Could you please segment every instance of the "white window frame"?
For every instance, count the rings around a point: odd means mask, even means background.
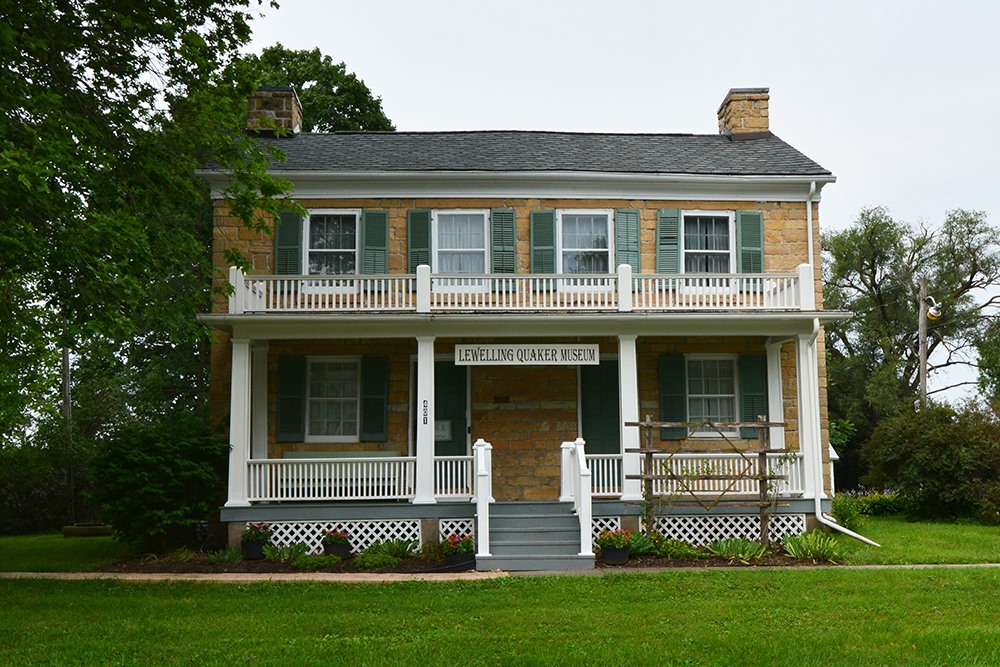
[[[316,276],[315,280],[304,281],[303,291],[307,293],[348,294],[357,292],[360,286],[357,278],[360,267],[361,255],[360,251],[362,231],[361,226],[362,209],[310,209],[302,227],[302,275]],[[316,274],[309,274],[309,257],[312,250],[309,243],[310,235],[310,227],[313,215],[354,215],[356,228],[354,253],[355,257],[355,273],[334,275]]]
[[[560,291],[583,292],[602,292],[614,290],[614,284],[610,279],[605,283],[594,284],[592,279],[584,278],[580,281],[571,276],[592,276],[596,274],[564,274],[563,253],[568,250],[563,246],[563,216],[568,215],[606,215],[608,222],[608,276],[616,274],[615,257],[615,226],[614,211],[610,209],[557,209],[556,214],[555,240],[556,272],[560,277],[558,284]],[[584,249],[567,249],[571,250],[586,250]]]
[[[473,276],[480,276],[490,273],[491,263],[491,218],[489,209],[433,209],[431,213],[430,242],[431,266],[433,286],[433,291],[441,293],[486,293],[489,288],[489,281],[481,278],[473,278]],[[439,255],[439,215],[463,215],[482,214],[484,221],[484,246],[483,250],[484,264],[484,270],[482,274],[468,274],[471,278],[450,280],[433,277],[441,273]]]
[[[741,403],[739,377],[739,354],[689,354],[684,356],[685,364],[685,410],[689,421],[695,421],[691,414],[690,402],[693,395],[690,389],[690,361],[698,361],[726,360],[732,362],[733,368],[733,417],[732,421],[739,421],[740,407]],[[723,430],[721,434],[714,430],[707,432],[691,427],[688,434],[688,438],[706,438],[739,437],[739,430],[735,428]],[[695,394],[694,397],[710,397],[729,396],[729,394]]]
[[[306,377],[306,403],[305,432],[304,443],[360,443],[361,413],[361,356],[306,356],[306,363],[307,368]],[[314,435],[310,433],[312,403],[313,399],[311,390],[312,386],[311,381],[314,363],[353,363],[357,368],[357,429],[353,435]]]
[[[735,211],[686,210],[681,212],[680,235],[680,273],[686,273],[686,256],[688,252],[695,253],[704,253],[704,250],[688,249],[685,244],[685,222],[687,217],[703,217],[728,218],[728,229],[730,242],[728,251],[730,268],[728,275],[737,273],[737,242],[735,220],[736,220]],[[689,275],[707,275],[699,272],[693,272]],[[722,254],[722,251],[708,251],[717,254]],[[707,274],[711,276],[720,274]]]

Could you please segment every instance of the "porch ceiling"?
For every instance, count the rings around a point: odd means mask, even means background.
[[[363,315],[321,314],[297,315],[293,314],[259,315],[204,314],[199,316],[200,321],[239,338],[264,339],[409,338],[419,336],[452,337],[480,336],[517,338],[556,336],[605,336],[626,335],[649,336],[784,336],[813,333],[815,319],[823,323],[849,318],[851,313],[843,311],[778,311],[765,313],[723,312],[706,313],[682,312],[658,313],[622,313],[523,314],[511,313],[483,314],[367,314]]]

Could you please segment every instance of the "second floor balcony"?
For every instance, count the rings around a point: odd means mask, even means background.
[[[631,266],[624,264],[611,274],[434,274],[427,265],[419,266],[415,274],[381,275],[246,275],[235,267],[230,270],[229,314],[442,313],[474,313],[637,312],[815,311],[816,305],[813,269],[809,264],[800,265],[794,274],[633,274]]]

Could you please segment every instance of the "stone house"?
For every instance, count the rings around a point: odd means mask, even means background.
[[[653,494],[669,501],[658,511],[657,530],[694,543],[758,531],[757,482],[735,478],[757,472],[757,431],[744,423],[767,419],[770,481],[773,533],[797,533],[826,518],[833,487],[828,441],[822,323],[848,315],[822,310],[818,203],[833,174],[769,132],[767,88],[731,89],[719,109],[717,135],[526,132],[521,131],[300,133],[301,112],[293,89],[264,89],[250,99],[250,120],[266,115],[290,132],[282,137],[259,135],[288,156],[272,170],[290,181],[307,216],[284,214],[273,237],[245,229],[216,201],[214,264],[229,279],[231,294],[202,319],[218,331],[212,354],[212,415],[231,440],[228,502],[220,512],[234,542],[246,521],[270,522],[279,541],[318,544],[322,530],[346,529],[356,549],[385,538],[431,541],[450,534],[476,534],[479,569],[558,569],[593,566],[592,537],[603,528],[639,528],[646,456],[632,450],[653,443]],[[224,250],[240,250],[253,264],[248,276],[225,265]],[[205,172],[216,193],[225,185],[225,173]],[[628,425],[649,420],[675,425],[645,429]]]

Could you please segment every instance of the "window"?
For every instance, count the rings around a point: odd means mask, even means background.
[[[358,273],[359,217],[361,212],[352,210],[335,210],[331,211],[311,211],[304,230],[306,252],[304,254],[305,269],[303,273],[311,275],[352,275]]]
[[[564,274],[581,273],[610,273],[612,266],[612,228],[610,211],[575,210],[559,211],[558,253],[559,263],[557,271]]]
[[[360,365],[358,359],[344,358],[315,358],[308,360],[307,381],[306,422],[307,426],[305,437],[306,442],[358,442],[359,429]]]
[[[465,273],[482,274],[487,272],[487,230],[488,212],[484,210],[460,210],[456,211],[434,211],[432,219],[434,229],[433,236],[433,263],[432,268],[435,273]]]
[[[683,216],[682,246],[683,250],[683,273],[732,273],[735,268],[733,217],[731,213],[705,212],[686,212]]]
[[[730,356],[707,357],[689,356],[686,360],[688,422],[733,422],[737,421],[737,381],[736,376],[737,358]],[[718,431],[705,427],[691,433],[700,436],[718,436]],[[730,432],[735,435],[735,429]]]

